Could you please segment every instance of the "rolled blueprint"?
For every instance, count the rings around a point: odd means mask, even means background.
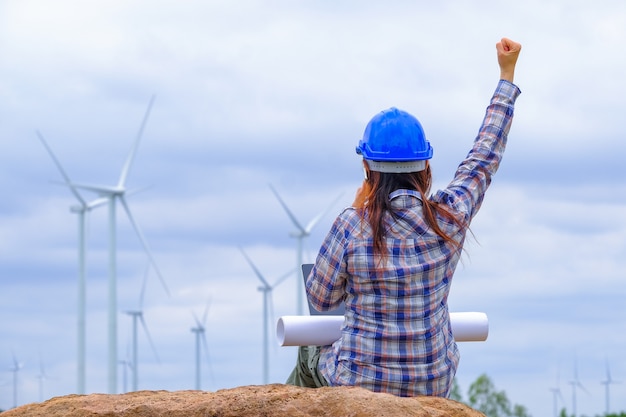
[[[317,346],[330,345],[341,337],[341,327],[344,320],[344,316],[322,315],[312,316],[281,316],[277,323],[276,336],[280,346]],[[453,336],[456,342],[486,341],[488,334],[488,319],[486,314],[481,312],[458,312],[449,314]]]

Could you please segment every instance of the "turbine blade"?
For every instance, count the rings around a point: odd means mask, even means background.
[[[209,350],[208,342],[206,336],[206,334],[203,330],[202,334],[202,338],[201,339],[204,346],[206,358],[207,365],[209,369],[209,372],[212,382],[214,378],[211,364],[211,360]]]
[[[140,294],[139,307],[140,311],[143,308],[144,298],[147,281],[149,273],[150,266],[149,262],[144,273],[144,277],[143,279],[142,286]]]
[[[294,268],[287,273],[280,277],[274,284],[271,288],[271,290],[272,290],[281,283],[291,276],[295,272],[295,268]]]
[[[196,323],[198,330],[203,330],[204,328],[204,327],[198,318],[194,311],[192,311],[192,314]]]
[[[298,221],[297,219],[282,199],[278,193],[275,189],[271,184],[269,184],[270,188],[277,198],[279,202],[291,220],[292,222],[300,232],[305,233],[305,230]]]
[[[127,215],[129,220],[135,231],[144,249],[147,254],[149,259],[157,274],[167,295],[170,296],[169,290],[152,254],[150,249],[137,223],[134,218],[124,197],[125,196],[120,196],[119,199]]]
[[[313,228],[333,207],[339,200],[343,195],[345,193],[341,192],[326,209],[311,220],[306,227],[305,230],[306,233],[309,234]]]
[[[265,292],[265,298],[266,296],[268,300],[269,310],[269,315],[268,319],[270,320],[270,323],[275,323],[274,305],[273,298],[273,291],[271,290]]]
[[[160,363],[161,362],[157,351],[147,326],[144,319],[143,315],[142,313],[139,317],[142,326],[156,358],[158,363]]]
[[[21,364],[19,362],[16,356],[14,351],[12,349],[12,358],[14,367],[13,370],[16,371],[20,369],[21,368]]]
[[[121,172],[120,177],[118,183],[118,187],[123,187],[125,183],[135,158],[143,132],[147,123],[155,98],[154,94],[151,98],[147,109],[141,124],[133,146],[128,156]]]
[[[62,166],[60,162],[55,155],[50,147],[45,140],[42,134],[37,130],[36,133],[42,143],[53,160],[53,161],[57,167],[64,179],[66,184],[70,189],[72,193],[77,199],[83,207],[86,205],[86,202],[76,189],[71,183],[71,181],[69,177]]]
[[[201,342],[205,349],[206,355],[208,360],[209,357],[208,352],[209,354],[208,341],[206,337],[206,332],[202,332]]]
[[[109,199],[108,197],[102,197],[91,201],[92,202],[87,203],[85,207],[88,211],[89,210],[96,208],[105,204],[108,203]]]
[[[275,329],[276,327],[275,311],[273,297],[273,291],[269,291],[269,294],[267,294],[268,298],[269,309],[269,313],[270,317],[269,318],[271,325],[267,327],[269,327],[270,335],[273,334],[272,333],[272,329]],[[273,344],[273,350],[275,353],[278,347],[278,344]],[[271,339],[271,335],[270,337],[270,341]]]
[[[133,190],[127,190],[125,193],[126,196],[134,195],[145,191],[153,187],[151,186],[144,186],[144,187],[132,189]]]
[[[247,261],[257,276],[259,278],[266,288],[270,288],[269,284],[254,264],[245,252],[241,246],[240,245],[240,250]]]
[[[210,297],[209,300],[207,302],[204,312],[202,322],[203,326],[207,324],[206,323],[211,302],[211,301]]]
[[[99,194],[108,196],[111,195],[120,194],[121,191],[120,188],[111,186],[98,185],[78,183],[72,183],[67,184],[62,182],[62,184],[77,188],[82,189],[88,190]]]

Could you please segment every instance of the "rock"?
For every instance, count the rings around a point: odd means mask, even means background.
[[[402,398],[388,394],[374,393],[358,387],[329,387],[313,389],[280,384],[245,386],[213,392],[197,391],[140,391],[117,395],[109,394],[71,395],[53,398],[42,403],[27,404],[2,413],[2,417],[61,417],[99,417],[232,417],[236,416],[257,417],[343,416],[358,417],[408,417],[412,416],[429,417],[485,417],[483,414],[461,403],[443,398],[431,397]]]

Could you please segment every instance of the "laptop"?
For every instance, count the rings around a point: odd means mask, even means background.
[[[308,297],[308,292],[307,294],[307,299],[309,310],[310,315],[338,315],[343,316],[345,312],[345,306],[343,302],[340,306],[333,310],[325,311],[319,311],[314,308],[311,303]],[[313,267],[313,263],[309,264],[302,264],[302,272],[303,278],[305,285],[306,290],[306,280],[311,271]]]

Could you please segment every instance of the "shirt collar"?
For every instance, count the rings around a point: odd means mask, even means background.
[[[389,196],[390,200],[392,200],[398,197],[403,196],[408,196],[416,198],[420,200],[422,200],[421,194],[418,191],[406,189],[400,189],[393,191]]]
[[[395,209],[404,209],[414,207],[422,204],[422,199],[421,195],[418,191],[405,189],[398,189],[389,194],[389,198],[391,202],[391,206]]]

